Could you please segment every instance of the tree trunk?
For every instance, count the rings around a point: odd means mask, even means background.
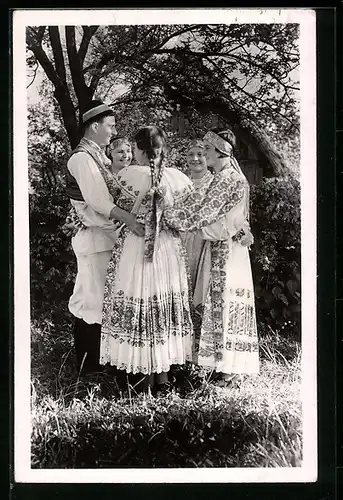
[[[63,121],[72,150],[76,147],[80,139],[78,123],[75,115],[75,111],[71,101],[69,97],[65,92],[63,88],[55,88],[54,95],[58,102],[61,110]]]
[[[47,76],[54,86],[54,95],[60,107],[64,126],[72,149],[76,147],[80,139],[79,132],[78,121],[76,117],[76,112],[68,84],[64,56],[58,27],[54,26],[49,26],[49,36],[53,54],[54,66],[42,46],[42,40],[46,26],[41,26],[38,31],[29,26],[27,30],[27,43],[28,47],[34,54]],[[86,86],[83,71],[83,65],[90,41],[97,29],[96,25],[91,27],[84,27],[84,33],[79,52],[76,48],[75,35],[75,27],[66,27],[67,50],[72,80],[78,103],[79,114],[82,115],[85,107],[92,98],[95,88]]]
[[[92,99],[95,89],[86,85],[83,71],[84,53],[85,48],[83,43],[81,54],[77,51],[75,35],[75,26],[66,26],[65,31],[67,50],[70,72],[75,93],[78,101],[79,119],[80,119],[85,110],[86,107]],[[90,35],[87,30],[84,33],[83,40]]]

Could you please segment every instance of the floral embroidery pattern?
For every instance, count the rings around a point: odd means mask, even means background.
[[[140,216],[139,221],[145,225],[145,256],[147,260],[152,261],[153,253],[155,245],[155,241],[159,233],[162,229],[166,229],[166,225],[163,221],[162,215],[164,207],[163,201],[163,188],[158,193],[156,204],[156,208],[152,208],[152,199],[153,195],[148,189],[142,199],[138,216]],[[108,188],[117,206],[127,211],[131,211],[136,199],[140,192],[134,189],[123,177],[120,173],[116,176],[111,176],[107,178],[107,182]],[[173,199],[181,200],[192,192],[193,189],[191,185],[185,185],[182,189],[173,191]]]
[[[165,345],[170,335],[176,336],[177,335],[185,336],[189,334],[188,326],[190,322],[190,318],[189,311],[185,311],[185,294],[170,293],[160,297],[155,295],[145,300],[141,298],[126,296],[123,290],[118,290],[113,298],[115,305],[112,310],[109,323],[104,325],[103,332],[108,334],[121,343],[126,343],[136,347],[154,346],[160,344]]]
[[[205,183],[201,185],[178,204],[166,209],[164,213],[164,217],[168,225],[176,229],[183,231],[193,231],[202,228],[215,222],[226,214],[244,198],[247,188],[247,180],[235,170],[233,166],[224,169],[218,174],[214,176],[212,181],[209,185]]]
[[[192,316],[194,328],[194,358],[204,366],[236,369],[234,365],[227,366],[226,353],[244,352],[248,363],[255,371],[258,364],[258,342],[252,282],[251,288],[232,286],[226,264],[233,258],[231,252],[232,247],[229,239],[225,241],[211,241],[211,269],[209,286],[204,304],[197,305]],[[165,211],[164,216],[167,224],[180,230],[193,231],[211,224],[229,213],[232,208],[243,201],[245,211],[248,203],[249,187],[244,176],[231,165],[218,174],[214,176],[212,181],[197,185],[195,191],[184,199],[176,206]],[[231,364],[235,358],[229,357]]]
[[[101,362],[115,364],[118,368],[137,373],[146,373],[168,371],[171,364],[178,364],[192,360],[191,341],[193,334],[185,272],[183,276],[183,285],[179,291],[169,290],[160,294],[155,293],[144,298],[128,294],[118,285],[119,273],[119,264],[123,256],[124,242],[129,232],[125,227],[117,239],[108,268],[105,286],[101,335]],[[147,364],[133,362],[135,355],[131,353],[137,349],[144,350],[150,353]],[[169,352],[170,341],[172,337],[190,347],[177,353]],[[151,353],[155,349],[162,349],[168,359],[168,364],[165,359],[150,361],[155,358]],[[183,256],[183,247],[178,235],[169,229],[174,242],[178,245],[181,257]],[[126,363],[117,353],[125,346],[131,350]],[[153,365],[148,366],[149,362]]]
[[[256,330],[255,310],[253,306],[242,303],[234,302],[229,302],[227,305],[229,310],[228,315],[228,324],[225,329],[221,331],[221,335],[216,335],[217,332],[213,332],[211,328],[207,328],[203,320],[203,327],[201,333],[201,348],[199,348],[199,356],[204,357],[212,357],[216,360],[222,359],[223,351],[241,351],[258,352],[258,340]],[[246,337],[250,337],[248,341]]]
[[[209,171],[207,171],[205,175],[199,179],[193,179],[193,183],[194,187],[195,190],[200,188],[203,187],[208,188],[209,184],[212,182],[213,178],[213,174]]]
[[[222,297],[226,287],[226,278],[225,265],[226,261],[229,256],[229,245],[227,241],[218,241],[211,244],[211,280],[209,293],[205,304],[202,331],[200,335],[211,338],[212,345],[209,350],[214,357],[218,361],[222,359],[223,340],[224,331],[223,318],[223,301]]]
[[[215,364],[223,359],[223,351],[242,351],[258,353],[258,342],[255,311],[253,300],[253,291],[248,289],[227,286],[228,277],[225,270],[225,262],[230,256],[228,242],[224,241],[211,242],[211,275],[210,288],[203,309],[203,314],[200,333],[195,329],[195,336],[199,338],[198,356],[204,358],[212,358]],[[230,299],[229,303],[224,303],[223,297],[225,291],[229,292]],[[225,308],[228,321],[226,325],[223,324],[223,316]],[[251,299],[248,304],[242,301],[245,299]]]

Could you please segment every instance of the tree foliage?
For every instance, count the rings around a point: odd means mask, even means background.
[[[120,103],[149,102],[164,109],[172,103],[187,108],[191,107],[201,113],[211,111],[242,128],[242,132],[255,124],[269,128],[270,133],[298,134],[298,129],[295,72],[300,62],[297,44],[298,26],[293,24],[275,25],[247,24],[243,25],[194,25],[98,26],[33,27],[27,27],[27,44],[31,67],[38,62],[53,85],[55,98],[59,105],[70,143],[73,147],[77,141],[77,124],[80,113],[95,94],[101,96],[115,91],[121,83],[125,81],[125,90],[121,96],[113,99],[113,104]]]
[[[277,178],[265,180],[260,186],[254,186],[251,195],[251,204],[252,208],[251,219],[252,230],[255,236],[255,244],[251,253],[254,279],[256,303],[259,320],[274,328],[280,329],[287,324],[295,334],[300,335],[301,315],[301,222],[300,199],[300,183],[293,175],[286,178]]]

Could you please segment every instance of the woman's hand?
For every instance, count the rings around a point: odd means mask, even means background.
[[[66,223],[62,226],[62,230],[65,235],[69,238],[70,236],[70,238],[74,237],[77,233],[78,232],[78,228],[75,227],[74,223]]]
[[[131,232],[132,231],[136,236],[143,237],[145,234],[145,226],[137,221],[135,216],[131,214],[128,214],[127,219],[125,222],[125,224]]]
[[[254,242],[254,238],[251,232],[251,231],[246,229],[245,232],[245,233],[240,240],[240,244],[243,246],[245,246],[250,247]]]

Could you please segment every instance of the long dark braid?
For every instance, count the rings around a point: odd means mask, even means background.
[[[163,158],[161,153],[160,157],[157,161],[157,155],[155,150],[154,150],[151,137],[150,138],[150,148],[146,152],[149,159],[149,163],[151,175],[151,188],[150,192],[151,200],[152,217],[151,221],[153,225],[154,230],[156,230],[157,224],[157,205],[159,200],[163,197],[163,193],[160,188],[160,184],[162,179],[163,171]]]
[[[151,143],[151,147],[146,151],[149,161],[150,170],[151,174],[151,189],[157,193],[159,189],[162,178],[164,168],[163,164],[164,156],[164,151],[161,152],[159,160],[156,163],[157,157],[156,151]]]
[[[164,160],[166,144],[166,135],[163,130],[156,126],[147,126],[149,127],[144,127],[137,132],[135,139],[138,148],[146,153],[149,160],[150,171],[151,175],[151,187],[148,195],[150,198],[150,209],[148,217],[146,220],[146,232],[145,236],[146,244],[146,256],[150,261],[152,258],[154,243],[157,227],[157,205],[159,200],[165,196],[161,188],[161,184],[164,168],[163,164]],[[158,159],[158,150],[161,150],[160,156]]]

